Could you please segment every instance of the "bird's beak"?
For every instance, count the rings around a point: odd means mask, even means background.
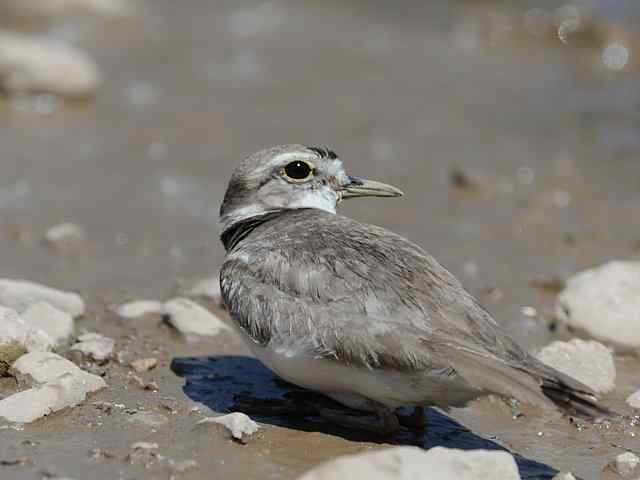
[[[342,198],[350,198],[371,196],[380,197],[395,197],[402,196],[403,192],[399,189],[393,186],[372,180],[349,177],[349,183],[343,185],[340,192]]]

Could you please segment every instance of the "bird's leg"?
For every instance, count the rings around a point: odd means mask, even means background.
[[[371,408],[378,417],[378,422],[371,422],[371,418],[367,416],[359,416],[351,415],[343,411],[340,411],[322,406],[317,407],[318,414],[324,419],[342,426],[370,432],[385,436],[390,436],[396,433],[400,430],[400,424],[397,416],[394,411],[376,402],[370,401],[369,404]]]
[[[411,430],[419,432],[426,432],[428,424],[427,418],[426,411],[425,407],[421,406],[417,406],[411,415],[398,415],[398,417],[400,424]]]

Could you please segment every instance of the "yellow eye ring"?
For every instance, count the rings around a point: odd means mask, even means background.
[[[300,183],[310,180],[315,174],[315,169],[312,164],[303,160],[297,160],[289,163],[281,169],[280,175],[288,181],[295,183]]]

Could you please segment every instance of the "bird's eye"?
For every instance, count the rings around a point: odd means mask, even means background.
[[[307,180],[314,175],[314,169],[308,162],[297,160],[299,161],[294,161],[288,164],[282,169],[282,173],[286,178],[295,182],[299,182]]]

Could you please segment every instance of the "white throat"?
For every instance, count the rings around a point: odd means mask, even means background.
[[[332,214],[336,214],[336,207],[338,200],[338,195],[332,190],[323,191],[317,190],[312,193],[308,192],[304,195],[300,195],[289,199],[289,202],[283,206],[271,206],[267,204],[259,203],[240,207],[233,210],[224,215],[220,220],[223,231],[237,223],[274,212],[290,209],[297,209],[310,208],[322,210]]]

